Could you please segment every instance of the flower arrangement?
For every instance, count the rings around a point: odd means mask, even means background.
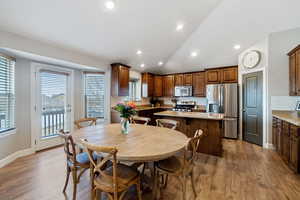
[[[123,118],[129,119],[132,116],[136,114],[136,107],[135,103],[131,102],[126,102],[128,103],[119,103],[113,108],[120,113],[120,117]]]
[[[136,105],[132,102],[129,102],[125,103],[119,103],[113,108],[120,113],[120,117],[122,118],[121,123],[121,127],[123,135],[124,134],[128,134],[129,132],[129,121],[130,117],[136,114],[136,109],[135,111]]]

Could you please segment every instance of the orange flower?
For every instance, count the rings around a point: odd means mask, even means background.
[[[133,109],[137,107],[136,106],[134,102],[128,102],[127,105],[128,106],[132,107]]]

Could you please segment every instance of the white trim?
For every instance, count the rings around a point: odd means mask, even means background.
[[[4,138],[11,135],[16,134],[17,131],[16,127],[15,129],[7,131],[5,131],[1,133],[0,134],[0,139]]]
[[[4,158],[5,159],[0,160],[0,168],[1,168],[17,159],[18,158],[33,154],[34,153],[35,153],[34,149],[32,148],[27,149],[21,150],[11,154]]]
[[[43,68],[44,69],[48,69],[57,71],[62,72],[66,72],[70,74],[69,78],[68,79],[68,86],[69,88],[67,90],[69,93],[70,100],[66,100],[69,101],[71,105],[70,122],[70,130],[72,133],[74,126],[73,127],[74,115],[74,108],[75,110],[74,101],[74,70],[67,68],[62,67],[49,64],[45,64],[36,62],[32,62],[31,65],[31,72],[32,76],[31,81],[31,116],[32,116],[31,123],[31,146],[35,151],[47,148],[61,144],[62,144],[62,142],[61,138],[56,137],[56,139],[52,137],[53,143],[51,143],[50,138],[43,140],[43,144],[39,144],[39,125],[36,125],[40,123],[38,114],[39,112],[38,107],[39,97],[37,93],[38,88],[39,90],[38,79],[37,74],[39,69]]]
[[[275,150],[275,146],[274,145],[270,143],[266,143],[264,147],[266,149]]]
[[[243,115],[243,77],[244,75],[256,72],[262,72],[263,74],[263,109],[263,145],[262,143],[263,148],[268,148],[267,140],[268,134],[268,94],[267,85],[268,81],[267,72],[266,74],[267,69],[264,67],[262,68],[254,69],[245,71],[241,71],[239,74],[240,86],[241,84],[240,91],[240,137],[238,137],[242,140],[243,129],[242,125]]]

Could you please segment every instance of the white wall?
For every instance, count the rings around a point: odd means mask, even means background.
[[[16,133],[10,135],[2,136],[0,138],[0,160],[13,153],[17,151],[23,150],[29,148],[31,144],[31,139],[30,135],[31,131],[30,110],[30,61],[23,59],[17,59],[15,69],[15,75],[16,85],[15,83],[16,91],[16,126],[17,128]]]
[[[30,73],[31,61],[23,58],[17,58],[16,65],[16,122],[17,130],[15,134],[8,135],[0,137],[0,162],[10,155],[21,150],[27,149],[31,147],[31,127],[30,110],[31,104],[30,100],[31,88],[30,82],[32,77]],[[43,57],[54,59],[68,63],[68,67],[72,67],[72,65],[94,67],[106,72],[105,78],[106,88],[106,108],[110,108],[110,68],[108,64],[96,58],[81,53],[58,47],[48,44],[33,40],[6,32],[0,30],[0,49],[10,49],[33,54]],[[82,100],[81,96],[82,88],[80,76],[80,71],[75,70],[75,86],[74,105],[75,110],[74,113],[74,118],[77,119],[83,116],[84,111],[82,105],[81,107]],[[109,110],[107,109],[105,116],[106,121],[110,120]]]

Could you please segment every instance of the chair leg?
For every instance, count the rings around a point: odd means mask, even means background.
[[[183,176],[179,178],[182,186],[182,200],[185,200],[186,198],[186,178],[184,174]]]
[[[194,172],[194,170],[192,170],[190,177],[191,175],[191,181],[193,192],[196,199],[197,195],[195,185]]]
[[[77,178],[77,169],[72,169],[73,183],[73,200],[76,200],[77,186],[77,181],[78,183]]]
[[[138,200],[142,200],[142,196],[141,185],[141,181],[139,177],[138,180],[136,187],[137,187],[138,199]]]
[[[67,173],[64,187],[63,189],[63,193],[65,193],[69,180],[70,175],[71,171],[70,167],[68,165],[67,168]]]

